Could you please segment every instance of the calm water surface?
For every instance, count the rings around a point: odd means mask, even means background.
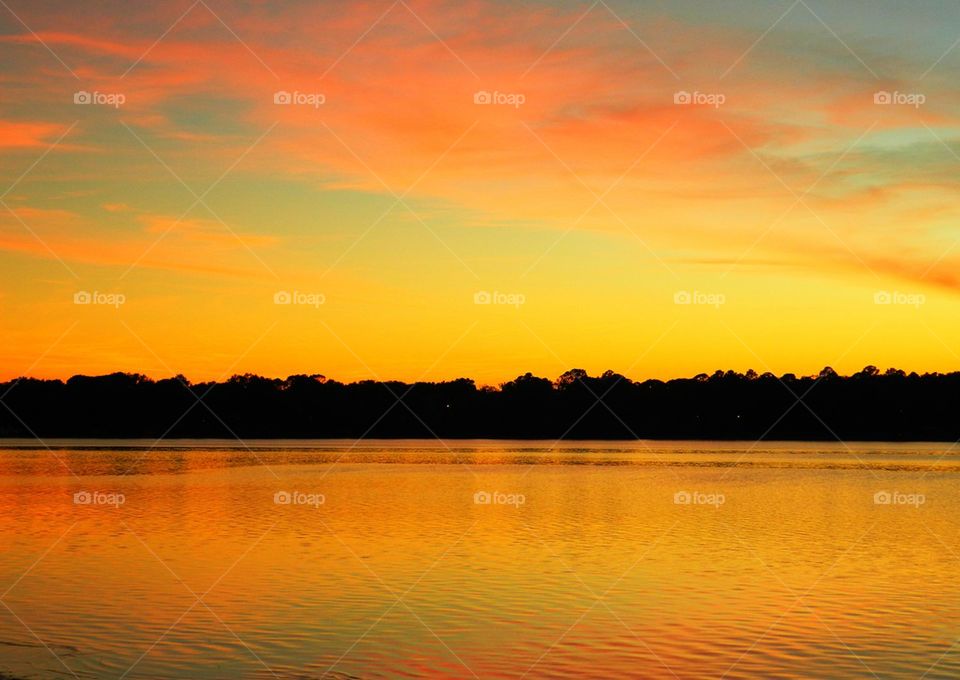
[[[0,446],[0,672],[15,678],[600,678],[957,678],[960,671],[960,530],[960,448],[927,444],[572,443],[532,442],[247,442],[178,442],[149,450],[149,442],[49,442],[51,448],[9,441]]]

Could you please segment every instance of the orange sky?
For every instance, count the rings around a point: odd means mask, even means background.
[[[71,2],[49,0],[0,8],[0,311],[3,315],[0,378],[131,371],[213,380],[246,371],[275,376],[316,372],[344,380],[364,378],[437,379],[464,375],[492,384],[529,370],[552,377],[573,366],[640,377],[670,377],[726,368],[808,373],[828,364],[849,372],[870,363],[919,370],[958,370],[957,137],[956,8],[932,1],[909,9],[895,2],[738,2],[724,8],[683,0],[640,8],[628,3],[383,2],[169,3],[153,8],[108,2],[78,13]]]

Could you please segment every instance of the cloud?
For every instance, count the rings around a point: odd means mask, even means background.
[[[146,232],[152,235],[167,236],[194,244],[202,243],[222,249],[251,248],[262,248],[276,245],[281,239],[272,235],[262,235],[238,232],[234,227],[213,219],[189,218],[179,218],[171,216],[153,215],[139,215],[137,220],[145,226]]]
[[[177,222],[177,218],[147,214],[131,215],[128,209],[113,212],[133,220],[138,229],[121,228],[131,223],[127,220],[118,228],[106,230],[92,218],[72,210],[35,208],[27,206],[10,206],[9,211],[0,212],[0,249],[48,259],[59,258],[68,262],[101,266],[115,266],[122,272],[136,263],[136,267],[239,277],[261,277],[270,275],[254,258],[251,252],[264,253],[279,242],[275,236],[253,234],[208,219],[186,218]]]
[[[8,112],[50,111],[50,120],[81,118],[79,143],[133,176],[157,163],[142,147],[126,157],[107,153],[116,142],[132,143],[121,119],[175,168],[192,162],[213,179],[242,157],[234,173],[313,185],[317,190],[407,194],[411,203],[442,206],[461,224],[529,225],[536,228],[625,231],[624,224],[665,248],[696,236],[721,259],[761,236],[761,249],[782,247],[762,234],[808,186],[805,202],[846,239],[857,243],[860,222],[883,223],[876,209],[918,218],[910,233],[931,231],[947,197],[932,182],[952,161],[933,139],[910,146],[914,167],[890,160],[907,158],[907,150],[892,150],[884,135],[904,135],[930,124],[948,140],[958,125],[953,96],[933,74],[927,83],[929,108],[876,107],[874,89],[909,89],[914,59],[851,39],[851,47],[884,73],[880,82],[800,8],[746,54],[758,35],[751,17],[709,25],[679,12],[653,11],[618,18],[599,5],[586,14],[581,6],[531,7],[473,0],[453,6],[432,1],[391,6],[374,3],[225,6],[196,6],[165,36],[157,27],[173,26],[183,9],[139,6],[123,19],[94,12],[90,20],[65,15],[54,30],[39,20],[38,34],[82,78],[78,87],[123,92],[128,101],[120,112],[80,110],[64,104],[77,80],[42,54],[37,38],[25,33],[0,39],[19,71],[0,87],[18,92]],[[0,147],[43,148],[67,123],[0,122]],[[173,236],[191,247],[240,245],[215,223],[179,224]],[[679,91],[723,94],[724,106],[677,106],[673,96]],[[479,90],[524,95],[522,106],[477,105],[473,95]],[[325,96],[323,105],[276,105],[277,90]],[[782,230],[802,241],[809,217],[802,206],[785,218]],[[897,258],[904,244],[883,236],[868,246]],[[264,237],[244,237],[258,247],[284,247]],[[167,218],[151,217],[147,229],[158,230]],[[324,26],[322,40],[307,27]],[[848,148],[873,124],[856,149]],[[925,172],[924,184],[906,184]],[[253,141],[271,129],[252,153]]]
[[[0,120],[0,149],[23,148],[46,148],[68,128],[56,123],[30,122],[20,122],[5,120]]]

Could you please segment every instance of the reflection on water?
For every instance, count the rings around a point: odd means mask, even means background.
[[[147,450],[142,443],[65,442],[47,448],[0,448],[0,670],[18,678],[243,678],[552,677],[749,678],[958,677],[960,652],[950,653],[960,633],[960,509],[958,452],[945,445],[676,443],[368,442],[351,449],[351,442],[195,443]]]

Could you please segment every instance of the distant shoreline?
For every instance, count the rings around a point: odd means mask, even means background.
[[[367,437],[359,440],[329,437],[266,437],[225,440],[221,437],[194,437],[154,439],[150,438],[136,438],[140,443],[130,443],[132,438],[119,436],[53,437],[28,440],[20,437],[0,437],[0,449],[37,450],[59,447],[81,450],[130,450],[151,449],[184,450],[200,447],[209,450],[242,450],[249,448],[260,450],[309,450],[350,448],[361,451],[365,448],[381,448],[399,443],[418,443],[414,445],[400,448],[446,450],[442,443],[453,444],[461,448],[484,448],[478,444],[489,443],[493,449],[511,441],[519,446],[531,445],[530,450],[553,448],[572,448],[593,444],[661,444],[706,443],[754,445],[759,444],[781,444],[892,445],[897,446],[922,445],[956,445],[960,453],[960,443],[954,440],[920,439],[903,440],[879,439],[840,440],[834,439],[770,439],[666,438],[660,439],[602,438],[563,439],[502,437],[504,438],[447,437],[436,439],[421,437]],[[317,445],[297,445],[312,442]]]
[[[297,440],[320,439],[364,440],[391,439],[601,441],[640,441],[955,442],[960,440],[960,373],[919,375],[869,366],[852,376],[841,376],[828,367],[815,376],[722,372],[685,379],[633,381],[609,370],[599,377],[574,368],[553,381],[527,373],[496,388],[478,386],[468,378],[442,382],[363,381],[346,384],[317,375],[299,375],[280,380],[240,374],[222,382],[192,384],[183,376],[155,381],[142,375],[118,373],[98,377],[76,376],[66,381],[23,378],[0,384],[0,438],[147,439]]]

